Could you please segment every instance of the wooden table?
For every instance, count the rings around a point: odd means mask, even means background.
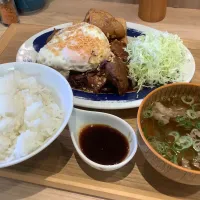
[[[20,16],[21,23],[29,24],[48,25],[55,25],[71,21],[82,20],[84,16],[88,9],[92,7],[107,10],[114,15],[125,18],[128,21],[144,24],[161,30],[166,30],[170,32],[179,34],[179,36],[185,39],[200,40],[200,10],[179,9],[169,8],[168,10],[167,17],[161,22],[153,24],[142,22],[137,16],[137,6],[132,4],[130,0],[85,0],[48,0],[47,4],[43,11],[30,16]],[[82,195],[54,189],[48,188],[41,186],[0,178],[0,199],[5,200],[26,199],[31,200],[35,199],[40,200],[47,199],[51,200],[52,199],[56,200],[58,199],[69,200],[73,199],[90,200],[94,199],[97,200],[100,198],[85,196]],[[7,28],[1,25],[0,25],[0,36]]]

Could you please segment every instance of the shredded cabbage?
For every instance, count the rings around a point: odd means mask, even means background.
[[[125,50],[129,53],[129,60],[130,62],[128,66],[129,70],[129,77],[137,82],[138,86],[138,90],[140,90],[144,87],[153,87],[156,85],[160,84],[164,85],[170,82],[179,82],[183,81],[183,68],[186,61],[186,49],[181,39],[176,35],[171,34],[166,32],[154,31],[150,31],[138,37],[132,39],[128,44]]]

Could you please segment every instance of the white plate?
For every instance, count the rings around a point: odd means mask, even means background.
[[[97,94],[97,95],[77,90],[73,90],[74,96],[74,105],[88,108],[103,109],[123,109],[130,108],[139,107],[143,99],[148,93],[152,91],[151,89],[144,89],[138,94],[135,92],[126,93],[123,97],[115,94]],[[46,39],[50,33],[54,28],[61,29],[71,25],[73,23],[67,23],[65,24],[59,25],[45,30],[33,36],[29,39],[22,45],[18,51],[16,59],[17,62],[35,62],[37,54],[34,47],[38,48],[37,45],[42,46]],[[184,82],[190,82],[194,75],[195,69],[195,62],[191,53],[187,48],[187,58],[188,62],[184,66]],[[128,37],[135,37],[140,34],[150,30],[158,31],[154,29],[143,25],[127,22]],[[36,46],[33,46],[33,42],[34,44]]]

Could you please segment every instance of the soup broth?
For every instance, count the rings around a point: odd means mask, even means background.
[[[142,114],[142,127],[144,134],[146,138],[154,149],[166,159],[180,166],[190,169],[200,170],[200,101],[193,97],[187,96],[174,96],[172,97],[163,97],[160,102],[155,102],[146,109]]]

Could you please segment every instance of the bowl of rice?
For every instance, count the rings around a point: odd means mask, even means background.
[[[17,164],[26,160],[37,154],[48,146],[59,136],[66,126],[72,113],[73,105],[73,97],[72,90],[68,82],[60,73],[53,69],[44,65],[33,63],[25,63],[9,63],[0,65],[0,168],[11,166]]]

